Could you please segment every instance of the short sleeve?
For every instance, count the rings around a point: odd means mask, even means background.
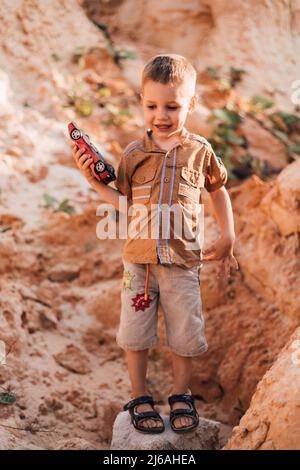
[[[116,188],[125,196],[129,199],[131,199],[131,186],[128,171],[127,157],[123,156],[122,154],[121,160],[118,167],[117,172],[115,183]]]
[[[222,158],[217,157],[211,148],[208,155],[208,162],[206,170],[205,181],[204,185],[208,192],[212,192],[217,190],[225,184],[227,180],[227,171],[221,159]]]

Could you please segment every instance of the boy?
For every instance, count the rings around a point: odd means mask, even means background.
[[[154,408],[154,402],[146,388],[147,361],[149,348],[158,342],[156,331],[158,299],[161,304],[164,314],[167,340],[172,356],[174,381],[172,393],[168,399],[170,406],[170,423],[174,432],[187,432],[197,427],[199,419],[189,387],[192,370],[192,358],[207,350],[199,287],[201,261],[221,260],[220,274],[229,276],[231,267],[239,268],[233,253],[235,236],[232,210],[229,196],[224,186],[227,179],[226,169],[207,141],[198,135],[189,133],[184,126],[188,113],[193,112],[197,104],[196,85],[196,71],[186,58],[175,54],[160,55],[151,59],[143,70],[141,97],[147,131],[143,138],[128,145],[119,165],[116,183],[116,190],[95,180],[89,169],[91,159],[81,150],[73,149],[73,154],[78,166],[91,185],[103,199],[119,209],[119,196],[126,196],[130,206],[130,222],[135,220],[133,206],[137,204],[144,217],[139,220],[139,230],[129,234],[124,246],[123,257],[124,267],[121,316],[117,342],[127,353],[127,360],[132,389],[132,400],[123,407],[129,410],[134,427],[141,432],[159,433],[164,430],[163,420]],[[199,240],[200,217],[198,212],[203,186],[209,192],[221,234],[216,243],[203,254]],[[177,210],[187,231],[178,233],[178,220],[172,210]]]

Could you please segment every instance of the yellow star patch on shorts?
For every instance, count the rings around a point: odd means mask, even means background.
[[[130,273],[130,271],[124,271],[123,276],[123,282],[122,286],[123,290],[128,289],[132,290],[132,284],[131,286],[132,281],[135,276]]]

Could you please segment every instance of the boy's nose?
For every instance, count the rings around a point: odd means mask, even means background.
[[[163,110],[157,110],[157,115],[156,117],[159,121],[159,119],[163,120],[164,118],[168,118],[168,114],[167,111],[162,109]]]

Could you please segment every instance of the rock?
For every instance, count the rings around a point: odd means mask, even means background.
[[[113,425],[115,421],[121,407],[120,402],[110,400],[110,401],[101,399],[97,400],[96,399],[97,419],[98,434],[103,441],[107,442],[111,442],[112,436]]]
[[[21,157],[22,153],[22,151],[19,147],[13,146],[12,146],[6,150],[6,154],[16,157]]]
[[[11,103],[11,100],[13,96],[13,93],[11,89],[9,75],[1,69],[0,74],[0,116],[2,117],[11,114],[13,114],[13,107]]]
[[[67,345],[66,349],[59,353],[54,356],[56,362],[69,371],[74,372],[80,374],[85,374],[90,372],[89,362],[88,359],[82,352],[79,348],[73,345]]]
[[[44,309],[39,311],[39,315],[40,321],[43,327],[46,329],[56,328],[57,324],[57,318],[54,312],[48,309]]]
[[[220,427],[219,423],[211,420],[200,418],[199,426],[196,430],[186,434],[177,434],[172,431],[170,427],[168,416],[162,416],[165,424],[165,432],[158,434],[144,434],[139,432],[132,427],[130,416],[128,412],[121,412],[117,417],[113,427],[113,435],[111,445],[111,450],[201,450],[217,450],[219,447],[219,441],[218,436]]]
[[[269,302],[278,308],[284,316],[295,322],[294,328],[299,322],[299,315],[300,299],[299,295],[300,281],[299,245],[298,234],[295,230],[299,222],[299,215],[296,206],[296,201],[299,196],[299,188],[297,189],[298,170],[299,162],[295,162],[285,169],[278,178],[270,183],[266,183],[254,176],[239,186],[230,190],[230,194],[235,215],[236,234],[237,238],[235,247],[238,261],[244,277],[244,281],[252,290],[261,295]],[[291,190],[287,188],[289,178],[293,180]],[[275,215],[276,207],[280,208],[280,214]],[[286,222],[289,217],[294,221]],[[291,177],[293,171],[295,175]]]
[[[71,281],[75,279],[79,276],[80,270],[79,266],[77,265],[68,265],[61,263],[53,268],[51,272],[49,273],[48,278],[50,281],[55,282],[60,282]]]
[[[229,3],[225,0],[208,0],[197,2],[186,2],[170,0],[147,0],[140,2],[133,0],[125,0],[120,2],[104,2],[90,0],[84,3],[89,12],[89,17],[109,25],[114,30],[129,38],[132,47],[136,44],[136,49],[145,61],[155,54],[164,51],[176,52],[187,56],[198,70],[203,70],[208,66],[214,67],[219,64],[227,71],[230,65],[243,69],[247,72],[239,87],[250,97],[256,92],[276,94],[274,99],[292,108],[292,82],[299,77],[299,43],[293,39],[299,37],[299,23],[296,19],[299,13],[299,4],[295,1],[289,4],[284,0],[279,0],[275,3],[262,0],[256,0],[254,10],[249,2],[233,0]],[[272,67],[265,67],[270,58],[272,56]],[[124,61],[128,69],[133,61]],[[170,49],[170,38],[172,38],[172,46]],[[138,69],[135,65],[135,76]],[[286,25],[283,32],[282,24]],[[143,43],[143,48],[137,47]],[[262,19],[258,23],[257,18]]]
[[[261,207],[264,211],[273,221],[276,225],[281,235],[284,237],[294,234],[300,231],[300,213],[299,209],[300,191],[300,161],[296,159],[296,161],[287,166],[279,175],[272,188],[261,201]]]
[[[5,428],[1,428],[0,426],[0,450],[7,450],[14,439],[14,435],[13,437]]]
[[[287,163],[287,155],[285,147],[281,141],[265,129],[255,121],[251,119],[247,119],[239,126],[242,133],[246,138],[250,148],[251,155],[263,162],[268,162],[271,168],[278,170],[285,167]]]
[[[300,360],[300,326],[292,336],[275,363],[272,367],[265,375],[259,384],[253,397],[249,408],[241,420],[238,426],[234,428],[232,437],[224,448],[228,450],[300,450],[300,396],[299,392],[300,388],[300,376],[299,372]]]
[[[89,442],[84,439],[80,438],[72,438],[70,439],[63,439],[58,441],[55,450],[98,450],[96,447]]]
[[[27,442],[25,438],[16,437],[12,432],[10,432],[8,428],[1,428],[0,426],[0,450],[44,450],[44,448],[38,446],[32,443]]]

